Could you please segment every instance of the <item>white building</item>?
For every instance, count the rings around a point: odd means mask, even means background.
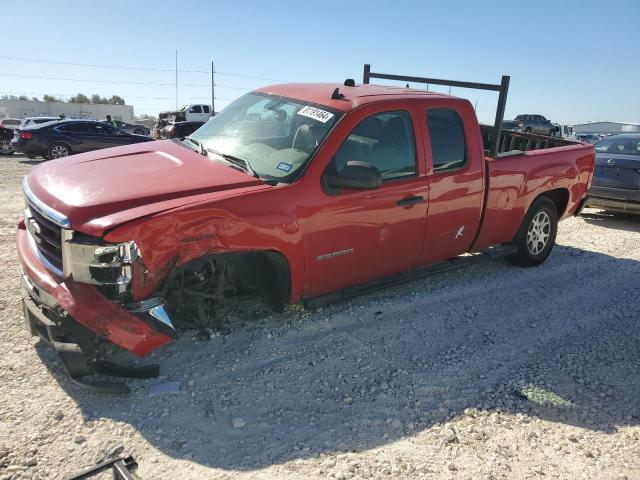
[[[68,118],[83,118],[100,120],[105,118],[110,114],[113,119],[130,123],[134,121],[134,111],[133,106],[129,105],[96,104],[84,103],[48,102],[43,101],[25,100],[8,100],[0,99],[0,118],[16,118],[20,119],[28,117],[41,116],[58,116],[61,112]]]
[[[640,123],[618,122],[609,122],[605,121],[603,122],[594,122],[574,125],[576,135],[577,134],[607,134],[630,133],[640,133]]]

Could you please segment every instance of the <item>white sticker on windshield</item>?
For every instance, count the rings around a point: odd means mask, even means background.
[[[297,112],[298,115],[302,115],[318,121],[322,123],[325,123],[333,118],[334,114],[324,110],[310,106],[306,106]]]

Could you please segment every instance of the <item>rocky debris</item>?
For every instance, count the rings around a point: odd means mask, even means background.
[[[233,428],[240,429],[245,427],[246,425],[246,423],[244,419],[238,417],[234,417],[236,418],[233,418],[231,423],[232,423]]]
[[[148,392],[149,397],[161,395],[173,395],[183,393],[181,390],[181,386],[180,382],[172,381],[158,384],[150,385]]]

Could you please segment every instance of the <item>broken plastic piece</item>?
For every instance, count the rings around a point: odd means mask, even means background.
[[[151,385],[149,388],[149,397],[166,394],[180,394],[185,392],[180,390],[181,385],[180,382],[174,382],[167,382],[159,384]]]

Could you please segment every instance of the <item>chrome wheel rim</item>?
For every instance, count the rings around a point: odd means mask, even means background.
[[[51,155],[49,155],[53,158],[59,158],[68,156],[69,153],[66,147],[59,145],[55,145],[51,150]]]
[[[0,143],[0,153],[5,154],[11,153],[12,152],[12,148],[9,140],[2,140]]]
[[[551,229],[551,221],[549,215],[544,211],[539,211],[532,219],[529,225],[527,233],[527,248],[532,255],[537,255],[544,250],[548,243]]]

